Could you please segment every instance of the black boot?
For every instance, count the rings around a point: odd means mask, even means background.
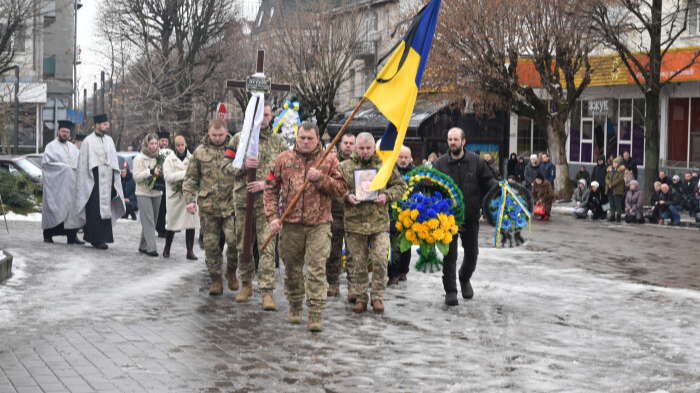
[[[621,222],[621,214],[619,213],[617,213],[616,218],[616,222],[619,222],[617,223]]]
[[[189,260],[199,260],[193,252],[194,240],[195,233],[194,229],[189,229],[187,230],[186,231],[186,242],[187,254],[186,258]]]
[[[175,232],[171,231],[166,231],[166,235],[165,237],[166,241],[164,249],[162,254],[164,258],[169,258],[170,254],[170,250],[174,236]]]

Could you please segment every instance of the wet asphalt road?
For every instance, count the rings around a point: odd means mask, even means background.
[[[440,274],[409,273],[409,281],[385,292],[386,315],[353,315],[344,297],[330,300],[324,316],[324,333],[310,334],[305,325],[291,326],[285,321],[288,308],[282,289],[282,268],[278,272],[275,313],[261,311],[259,290],[248,304],[235,303],[235,293],[226,290],[221,297],[210,297],[202,250],[196,263],[184,260],[184,234],[178,234],[170,259],[145,257],[137,252],[139,225],[122,221],[115,229],[116,243],[105,252],[83,247],[42,243],[39,222],[10,222],[12,234],[0,236],[0,246],[15,254],[15,276],[0,286],[0,392],[352,392],[499,391],[540,392],[657,391],[679,392],[700,391],[699,363],[700,287],[699,230],[584,222],[557,215],[552,222],[535,223],[532,243],[523,249],[493,250],[491,229],[482,225],[480,264],[474,277],[475,299],[453,308],[444,307]]]

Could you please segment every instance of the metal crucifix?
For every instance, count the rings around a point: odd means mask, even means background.
[[[270,78],[264,75],[264,64],[265,52],[259,49],[257,55],[256,73],[248,78],[244,81],[226,80],[226,88],[238,88],[245,89],[254,96],[254,102],[253,118],[258,113],[261,97],[273,91],[282,91],[289,92],[292,86],[288,84],[273,84]],[[254,194],[248,191],[246,201],[246,213],[245,218],[242,263],[250,263],[253,238],[254,210]],[[258,136],[253,134],[251,129],[246,129],[245,124],[253,124],[253,121],[244,121],[244,128],[241,132],[243,133],[248,132],[249,138],[242,134],[241,143],[245,143],[245,155],[242,160],[249,156],[249,151],[251,144],[257,147],[258,141],[253,139]],[[247,182],[250,183],[256,181],[257,169],[247,169]],[[257,152],[253,158],[257,158]]]

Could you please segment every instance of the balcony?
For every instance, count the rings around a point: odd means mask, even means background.
[[[363,41],[358,44],[353,53],[355,59],[360,59],[373,61],[376,57],[377,51],[377,46],[376,42],[372,41]]]

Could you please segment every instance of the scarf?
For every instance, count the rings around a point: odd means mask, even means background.
[[[149,142],[148,140],[148,136],[146,136],[143,141],[142,143],[142,147],[141,152],[143,154],[149,158],[153,159],[157,158],[159,153],[159,149],[158,149],[154,152],[150,150],[148,146]]]
[[[177,152],[177,150],[173,151],[175,152],[177,158],[181,160],[179,161],[184,161],[184,160],[187,156],[188,153],[186,149],[182,154],[181,154]]]

